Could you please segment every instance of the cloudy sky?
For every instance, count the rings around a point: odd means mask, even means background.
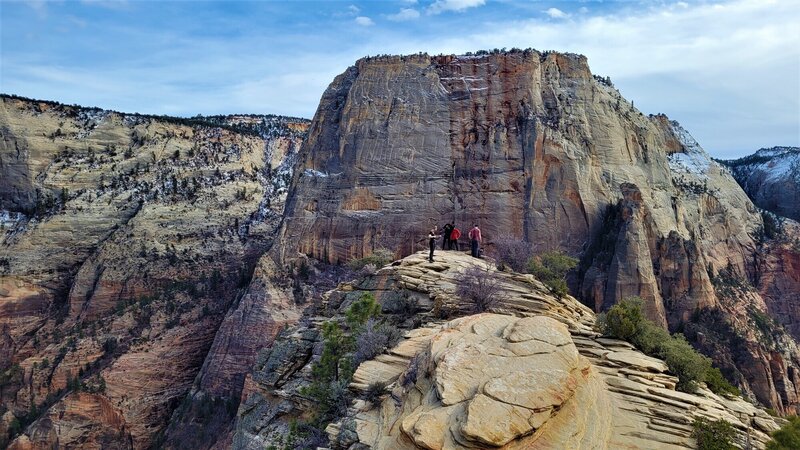
[[[179,115],[230,113],[270,113],[311,117],[327,84],[355,60],[366,55],[412,53],[453,53],[507,47],[568,51],[587,55],[593,72],[608,77],[643,113],[665,113],[682,123],[712,155],[734,158],[769,145],[800,145],[800,8],[799,0],[661,1],[417,0],[294,2],[180,1],[0,1],[0,92],[131,112]]]

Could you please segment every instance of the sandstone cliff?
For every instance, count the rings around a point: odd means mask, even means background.
[[[702,387],[695,395],[675,391],[676,380],[662,361],[643,355],[626,342],[603,338],[593,329],[595,314],[572,297],[555,299],[530,275],[497,272],[492,265],[457,252],[442,252],[435,263],[428,263],[422,251],[352,283],[344,284],[326,296],[325,305],[334,321],[347,305],[366,292],[376,296],[388,320],[403,324],[404,298],[414,300],[417,316],[432,322],[407,332],[404,339],[388,352],[362,364],[356,369],[350,389],[360,398],[376,382],[387,386],[384,396],[368,401],[357,397],[343,419],[327,427],[331,448],[428,449],[483,448],[603,448],[660,449],[695,448],[691,424],[694,417],[723,418],[735,425],[738,444],[761,449],[778,422],[763,411],[738,397],[719,397]],[[262,353],[248,380],[233,439],[233,449],[254,449],[284,443],[293,420],[306,418],[314,407],[301,392],[310,379],[310,364],[320,356],[315,350],[320,322],[326,317],[318,317],[285,331],[279,343]],[[469,315],[449,321],[436,320],[436,308],[466,306],[454,292],[466,269],[480,266],[499,279],[504,300],[488,314]]]
[[[494,239],[508,237],[529,241],[537,251],[560,249],[581,258],[581,267],[572,281],[573,291],[598,312],[629,295],[643,296],[649,317],[674,331],[688,329],[690,337],[719,361],[752,397],[783,412],[797,407],[797,379],[800,357],[793,339],[776,323],[767,321],[765,334],[784,336],[777,340],[763,338],[755,318],[769,310],[762,295],[748,293],[763,270],[771,271],[793,295],[795,272],[776,271],[764,266],[758,234],[763,229],[762,216],[725,168],[712,160],[686,130],[664,116],[644,116],[605,79],[592,76],[584,56],[526,50],[471,56],[415,56],[364,58],[335,79],[324,93],[303,148],[280,237],[280,261],[290,260],[298,252],[330,262],[346,261],[385,246],[400,256],[419,248],[429,227],[452,220],[463,230],[477,222],[483,229],[486,249],[491,253]],[[714,328],[733,327],[744,344],[729,358],[698,343]],[[699,328],[693,324],[705,311],[720,319]],[[734,293],[729,284],[748,288]],[[797,315],[779,321],[797,322]]]
[[[185,119],[146,117],[3,96],[0,105],[0,211],[2,231],[0,250],[0,398],[0,434],[4,439],[9,428],[23,426],[24,434],[11,445],[21,448],[42,446],[143,448],[151,445],[201,371],[212,404],[227,405],[226,421],[234,411],[243,380],[236,375],[250,367],[248,352],[255,353],[251,339],[268,339],[268,329],[248,329],[248,336],[216,337],[219,326],[230,328],[229,307],[249,303],[259,293],[247,289],[257,261],[270,242],[281,217],[291,172],[307,121],[273,116],[232,116]]]

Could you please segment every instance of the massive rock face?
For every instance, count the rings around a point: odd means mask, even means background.
[[[15,416],[27,429],[17,443],[31,442],[36,447],[55,445],[139,448],[149,447],[200,374],[212,404],[227,405],[226,421],[235,409],[244,376],[257,350],[253,339],[267,342],[282,321],[244,313],[251,324],[261,317],[271,326],[245,326],[247,336],[231,332],[242,325],[241,313],[229,312],[230,305],[281,313],[264,300],[269,294],[248,286],[259,257],[269,245],[280,220],[291,172],[307,122],[297,119],[266,116],[232,116],[195,119],[153,118],[3,96],[0,105],[0,212],[2,231],[0,250],[0,404],[0,440],[4,440]]]
[[[765,312],[768,308],[760,295],[728,295],[723,280],[734,279],[749,285],[757,280],[763,251],[756,237],[763,228],[761,215],[726,169],[713,161],[679,124],[661,115],[645,117],[604,79],[593,77],[582,55],[513,51],[474,56],[417,56],[365,58],[336,78],[324,94],[304,145],[281,233],[283,261],[299,252],[331,262],[345,261],[384,246],[401,255],[420,249],[428,228],[451,220],[464,231],[476,222],[483,229],[484,245],[491,254],[494,239],[510,237],[531,242],[537,251],[558,249],[581,257],[581,266],[571,285],[598,312],[627,296],[643,296],[649,317],[674,331],[686,328],[699,311],[722,311],[722,322],[744,328],[745,356],[727,365],[734,374],[741,363],[758,368],[738,377],[747,393],[781,411],[794,410],[798,389],[791,374],[800,369],[800,358],[790,337],[780,349],[767,350],[750,311]],[[765,355],[774,350],[782,356],[778,365]],[[695,330],[690,339],[702,339],[702,331]]]
[[[754,154],[735,160],[724,160],[720,162],[729,168],[732,174],[756,205],[773,213],[796,220],[800,220],[800,171],[800,147],[773,147],[758,150]]]

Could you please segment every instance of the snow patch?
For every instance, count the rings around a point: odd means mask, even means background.
[[[712,162],[710,157],[690,134],[676,121],[671,121],[670,124],[673,132],[683,147],[682,151],[668,155],[670,169],[674,172],[695,175],[702,178],[706,178]]]
[[[770,181],[778,181],[789,178],[793,178],[796,180],[800,181],[800,153],[796,153],[792,154],[788,153],[783,153],[767,162],[761,164],[756,167],[768,173],[767,178]]]
[[[22,213],[5,210],[0,210],[0,228],[15,228],[18,223],[22,221],[26,220],[26,216]]]
[[[329,174],[312,169],[306,169],[304,172],[304,176],[322,177],[324,178],[329,177]]]

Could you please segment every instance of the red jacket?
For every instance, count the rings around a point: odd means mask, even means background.
[[[481,232],[479,228],[478,227],[474,227],[469,231],[468,236],[470,240],[473,240],[482,241]]]

